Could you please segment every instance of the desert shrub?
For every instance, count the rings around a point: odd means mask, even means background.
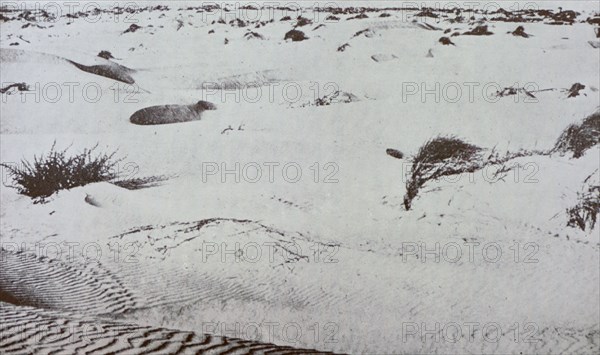
[[[593,230],[596,224],[600,210],[600,185],[586,185],[583,192],[578,192],[578,203],[573,207],[566,210],[568,218],[567,226],[576,227],[584,231],[589,227],[589,230]]]
[[[57,150],[55,142],[47,154],[40,156],[34,156],[33,163],[23,159],[20,164],[15,166],[6,164],[1,165],[7,169],[15,184],[10,186],[17,189],[19,193],[30,197],[39,202],[44,202],[46,198],[58,191],[97,182],[108,181],[117,178],[114,167],[123,159],[113,160],[116,152],[109,154],[95,154],[98,145],[72,156],[67,155],[68,147],[63,150]]]
[[[573,158],[579,158],[590,148],[600,143],[600,111],[586,117],[580,124],[571,124],[566,128],[558,139],[552,151],[565,155],[568,151],[573,153]]]
[[[430,140],[421,147],[418,152],[411,160],[412,166],[410,175],[406,185],[406,193],[404,197],[404,203],[406,210],[410,209],[413,199],[417,196],[418,192],[428,181],[435,180],[441,177],[466,173],[471,173],[489,166],[497,166],[495,177],[513,169],[518,165],[510,166],[505,165],[511,160],[528,156],[541,156],[551,154],[546,150],[531,150],[521,149],[517,151],[501,153],[494,148],[485,150],[455,137],[438,137]],[[394,156],[387,149],[388,155]]]
[[[308,39],[308,38],[304,33],[304,32],[297,30],[290,30],[285,34],[284,39],[285,40],[291,39],[293,41],[302,41]]]
[[[295,26],[296,27],[300,27],[308,25],[313,23],[310,19],[300,16],[297,18],[297,22]]]
[[[477,26],[473,29],[462,34],[465,35],[475,35],[479,36],[484,35],[486,36],[491,35],[494,33],[490,31],[489,31],[487,25],[479,25],[481,26]]]
[[[415,156],[411,160],[412,165],[411,174],[406,184],[406,194],[404,198],[404,203],[406,210],[410,209],[412,201],[416,196],[420,188],[424,186],[427,181],[433,180],[445,176],[459,174],[468,172],[472,172],[483,167],[484,163],[481,154],[482,149],[474,145],[467,143],[460,139],[455,137],[437,137],[430,140],[421,147]]]

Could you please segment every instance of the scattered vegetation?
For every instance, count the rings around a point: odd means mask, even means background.
[[[600,111],[586,117],[580,124],[573,124],[566,128],[557,141],[553,149],[547,150],[522,150],[501,154],[494,149],[487,153],[481,148],[454,137],[436,137],[425,143],[411,160],[412,166],[409,178],[406,184],[406,193],[404,197],[404,205],[407,211],[411,208],[412,202],[417,195],[419,190],[429,181],[438,179],[445,176],[474,172],[488,166],[495,165],[500,166],[496,174],[501,174],[512,169],[503,165],[510,160],[526,156],[540,155],[549,155],[553,153],[563,153],[572,152],[575,159],[581,157],[585,151],[596,145],[600,144]],[[568,225],[578,227],[584,230],[588,227],[593,229],[597,220],[597,216],[600,210],[600,184],[588,184],[583,193],[578,193],[579,203],[574,207],[567,210],[569,217]],[[390,156],[402,158],[403,154],[396,156],[396,150],[389,149],[385,151]]]
[[[0,164],[7,169],[15,184],[9,187],[16,188],[19,193],[33,198],[38,203],[43,202],[57,191],[85,185],[96,182],[109,181],[118,177],[114,167],[123,159],[113,160],[116,151],[110,154],[95,154],[98,144],[93,147],[73,156],[66,155],[69,147],[63,150],[56,150],[56,141],[48,153],[39,157],[35,156],[33,162],[22,160],[19,165]]]
[[[503,97],[516,95],[520,93],[521,93],[531,98],[537,98],[533,95],[532,91],[530,91],[524,88],[514,87],[508,87],[506,88],[505,88],[501,91],[497,91],[496,94],[497,97]]]
[[[349,103],[359,101],[359,98],[354,94],[337,90],[331,94],[323,96],[322,98],[317,98],[315,101],[315,106],[327,106],[333,103]]]
[[[490,32],[487,25],[480,25],[471,30],[464,33],[462,34],[465,35],[475,35],[479,36],[486,35],[493,35],[493,32]]]
[[[573,158],[580,158],[587,150],[596,145],[600,144],[600,111],[599,111],[587,117],[579,124],[572,124],[567,127],[560,136],[551,152],[555,152],[564,155],[568,152],[573,152]]]
[[[364,34],[365,37],[370,38],[374,37],[375,36],[375,32],[371,29],[370,28],[366,28],[355,33],[352,37],[353,38],[357,37]]]
[[[346,103],[350,103],[360,101],[360,98],[353,94],[352,93],[339,90],[336,90],[329,94],[326,94],[320,97],[317,97],[313,100],[309,100],[299,105],[299,107],[327,106],[334,104]]]

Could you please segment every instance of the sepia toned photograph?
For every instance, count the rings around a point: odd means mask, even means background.
[[[0,354],[230,354],[503,354],[600,354],[600,1],[477,0],[473,1],[305,1],[96,0],[92,1],[0,0]]]

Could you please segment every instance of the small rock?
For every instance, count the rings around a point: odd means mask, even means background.
[[[392,157],[399,159],[403,159],[404,155],[401,151],[392,148],[388,148],[387,150],[386,148],[386,154]]]

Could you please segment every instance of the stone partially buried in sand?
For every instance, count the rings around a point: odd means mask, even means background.
[[[136,111],[130,118],[131,123],[139,125],[155,125],[177,123],[201,120],[202,112],[208,110],[216,110],[216,106],[210,102],[204,101],[199,101],[198,103],[191,105],[162,105],[149,107]]]

